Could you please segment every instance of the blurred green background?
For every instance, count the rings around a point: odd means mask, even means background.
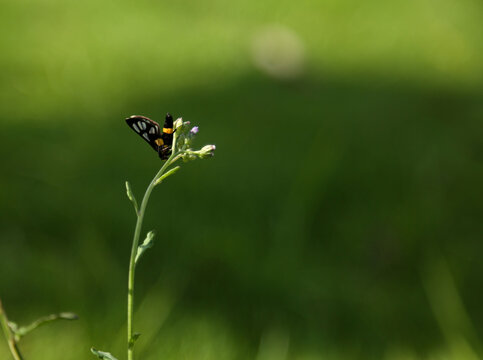
[[[136,218],[125,194],[124,181],[129,179],[139,200],[161,163],[156,154],[125,125],[124,117],[139,113],[162,122],[166,111],[200,126],[198,145],[217,144],[216,158],[187,164],[152,194],[143,231],[157,229],[156,246],[146,254],[137,271],[135,330],[143,333],[136,347],[137,359],[392,359],[477,359],[483,356],[483,218],[483,20],[483,2],[475,0],[413,0],[189,1],[3,0],[0,5],[0,153],[0,296],[11,320],[24,324],[43,314],[68,310],[79,313],[80,321],[51,324],[24,338],[20,345],[27,359],[93,359],[88,350],[92,345],[125,360],[125,314],[128,258]],[[0,359],[10,359],[5,340],[1,339]]]

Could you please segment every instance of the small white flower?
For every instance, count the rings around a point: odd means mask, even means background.
[[[216,148],[216,146],[214,145],[205,145],[202,149],[198,151],[198,154],[200,158],[205,158],[214,156],[214,152]]]

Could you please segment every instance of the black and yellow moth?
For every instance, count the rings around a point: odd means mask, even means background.
[[[144,116],[136,115],[126,118],[126,122],[131,129],[132,129],[148,143],[158,154],[161,159],[164,160],[168,159],[171,153],[174,129],[173,128],[173,117],[167,112],[163,128],[161,129],[158,123]]]

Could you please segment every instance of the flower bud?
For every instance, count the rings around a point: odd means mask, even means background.
[[[199,158],[206,158],[214,156],[214,152],[216,148],[216,146],[214,145],[207,145],[198,151]]]
[[[183,121],[181,117],[177,119],[174,123],[174,129],[176,130],[182,126],[183,126]]]

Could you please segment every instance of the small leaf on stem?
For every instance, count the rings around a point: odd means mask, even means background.
[[[127,180],[126,183],[126,189],[127,195],[130,201],[132,202],[135,209],[136,213],[138,213],[138,207],[137,202],[133,193],[129,182]]]
[[[142,334],[138,333],[134,333],[128,344],[129,348],[133,348],[135,343],[140,336]]]
[[[19,339],[39,327],[47,323],[57,320],[76,320],[79,318],[76,314],[69,312],[64,312],[57,314],[53,314],[42,317],[36,320],[30,324],[26,326],[19,327],[18,325],[13,323],[9,324],[10,327],[16,338]]]
[[[177,166],[169,170],[164,174],[162,175],[156,180],[155,185],[159,185],[163,180],[177,172],[179,170],[180,166]]]
[[[149,231],[144,241],[141,245],[138,246],[137,252],[135,260],[136,265],[140,258],[147,249],[150,248],[154,245],[154,240],[155,232],[153,231]]]
[[[96,348],[91,348],[91,352],[95,355],[98,356],[99,359],[112,360],[117,360],[111,353],[107,352],[100,351],[95,349]]]
[[[61,312],[63,313],[59,313],[58,316],[59,319],[68,320],[78,320],[79,318],[80,317],[76,314],[71,312]]]

